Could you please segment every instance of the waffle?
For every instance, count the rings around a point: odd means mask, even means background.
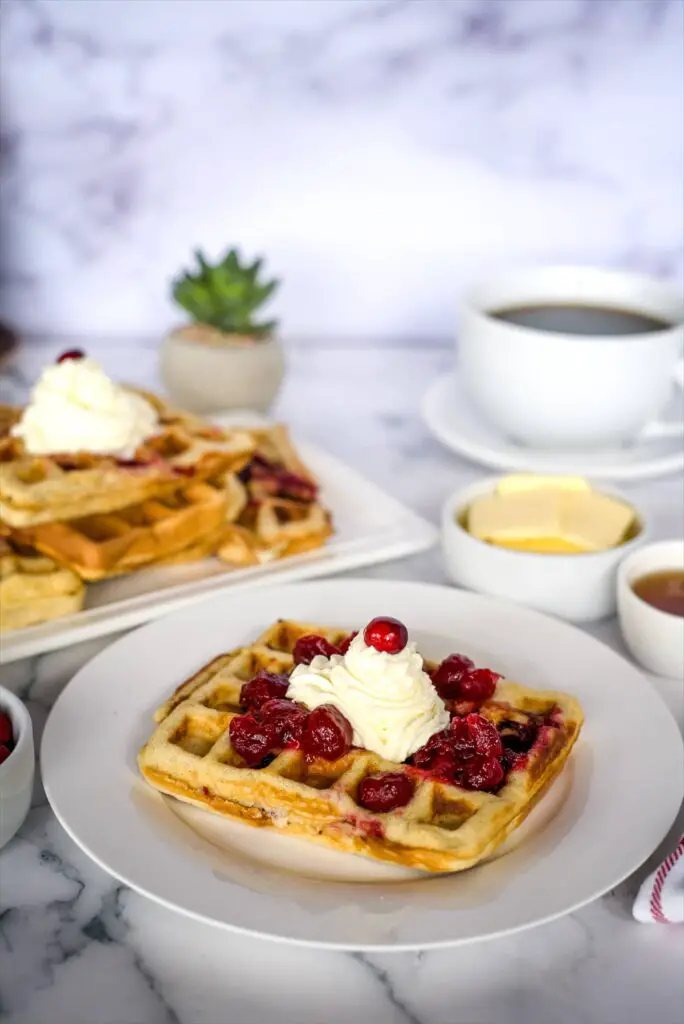
[[[154,399],[160,418],[160,432],[139,447],[133,460],[119,460],[111,456],[83,453],[36,456],[27,453],[22,440],[5,434],[0,440],[0,517],[11,526],[20,527],[114,511],[178,490],[187,482],[188,476],[200,481],[225,471],[241,469],[255,451],[255,441],[248,431],[223,431],[201,420],[172,411],[159,399]]]
[[[84,599],[84,587],[77,575],[68,569],[58,565],[51,559],[29,549],[16,545],[6,537],[0,535],[0,630],[5,631],[23,628],[71,614],[80,610]]]
[[[503,730],[544,717],[522,767],[512,766],[497,792],[474,791],[437,780],[407,765],[389,762],[368,751],[355,748],[338,761],[307,760],[299,749],[285,749],[258,768],[248,768],[231,746],[228,729],[232,718],[240,714],[239,688],[259,670],[288,673],[293,666],[292,649],[297,638],[311,632],[339,644],[346,631],[281,620],[261,635],[254,644],[217,657],[181,686],[156,712],[157,729],[139,755],[139,767],[146,781],[163,793],[255,826],[274,827],[343,852],[351,852],[416,869],[432,872],[463,871],[489,856],[525,818],[564,766],[584,720],[578,703],[566,694],[550,691],[535,691],[509,681],[500,681],[492,699],[484,703],[479,712]],[[356,802],[355,795],[362,778],[377,771],[408,772],[415,784],[414,796],[405,807],[390,813],[372,813]]]
[[[203,482],[191,482],[176,492],[147,500],[139,504],[107,514],[97,514],[61,522],[45,523],[15,531],[13,535],[18,541],[28,544],[71,568],[84,580],[93,581],[129,572],[153,562],[166,562],[186,548],[185,560],[192,560],[205,537],[219,538],[217,532],[226,519],[227,496],[222,489]],[[213,538],[206,553],[210,552],[214,542]]]

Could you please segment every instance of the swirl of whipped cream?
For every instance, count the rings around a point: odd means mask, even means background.
[[[366,645],[361,632],[352,642],[346,655],[316,656],[309,665],[297,665],[291,675],[287,696],[311,709],[323,704],[333,705],[344,714],[352,726],[354,744],[372,751],[389,760],[401,762],[425,744],[433,734],[442,730],[449,724],[449,716],[429,677],[423,669],[423,661],[412,642],[397,654],[382,652]]]
[[[139,445],[158,431],[158,417],[154,408],[143,398],[114,383],[96,362],[87,357],[64,360],[45,369],[33,390],[30,403],[11,433],[23,439],[27,451],[35,455],[68,452],[89,452],[97,454],[111,454],[125,458],[132,457]]]

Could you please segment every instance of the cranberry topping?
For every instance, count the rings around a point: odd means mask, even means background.
[[[306,635],[299,638],[296,642],[293,649],[293,657],[296,664],[310,664],[314,657],[321,655],[328,658],[335,654],[339,654],[340,650],[323,637],[315,635]]]
[[[460,773],[462,784],[474,790],[490,790],[499,785],[504,776],[504,770],[499,760],[494,757],[482,757],[478,757],[466,763]]]
[[[10,747],[4,744],[0,744],[0,765],[10,756],[11,752]]]
[[[496,787],[503,777],[504,771],[498,759],[504,755],[504,749],[495,725],[480,715],[472,713],[464,717],[453,717],[447,730],[432,736],[424,746],[414,753],[412,760],[413,765],[434,777],[449,782],[455,782],[473,789],[487,789]]]
[[[301,739],[306,725],[308,712],[305,707],[295,702],[281,698],[274,698],[265,702],[261,707],[258,714],[261,721],[271,733],[276,743],[281,746],[298,744]]]
[[[519,722],[511,720],[503,720],[498,726],[503,747],[516,753],[526,753],[533,745],[537,737],[539,721],[536,717],[532,717],[526,722]]]
[[[270,751],[274,743],[275,739],[269,725],[261,722],[252,714],[246,714],[232,718],[229,728],[230,741],[235,752],[251,767],[259,764]]]
[[[458,698],[460,694],[460,682],[464,675],[475,667],[473,662],[465,656],[460,654],[452,654],[442,661],[432,674],[432,682],[440,696],[445,700]]]
[[[379,651],[394,654],[398,653],[405,648],[408,641],[408,631],[405,625],[395,618],[389,617],[376,617],[365,627],[364,634],[365,643]]]
[[[252,680],[242,686],[240,693],[240,705],[252,711],[259,708],[268,701],[274,698],[285,698],[289,684],[289,679],[286,675],[270,673],[262,669]]]
[[[4,712],[0,712],[0,743],[7,745],[13,745],[13,730],[11,721],[8,715]]]
[[[346,654],[351,644],[358,634],[358,631],[354,631],[347,636],[339,645],[339,650],[342,655]]]
[[[273,496],[309,503],[317,499],[318,489],[314,483],[301,476],[286,469],[258,455],[253,458],[251,462],[240,474],[243,482],[255,484],[262,497],[267,494]]]
[[[494,724],[479,714],[467,714],[465,721],[468,730],[474,741],[477,754],[489,757],[501,757],[503,753],[502,741]]]
[[[497,682],[502,676],[488,669],[476,669],[464,675],[460,682],[459,695],[460,699],[480,704],[491,698],[495,691]]]
[[[56,361],[59,364],[68,361],[85,359],[85,351],[75,348],[63,352],[59,355]]]
[[[381,813],[388,813],[409,803],[414,793],[414,784],[407,774],[400,772],[387,772],[370,775],[362,780],[358,787],[357,802],[362,806],[374,812]]]
[[[307,757],[312,758],[319,757],[330,761],[335,760],[345,755],[351,747],[353,731],[350,723],[340,711],[331,705],[322,705],[312,710],[308,717],[302,740],[302,747]]]

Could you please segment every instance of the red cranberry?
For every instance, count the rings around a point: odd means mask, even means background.
[[[289,686],[289,678],[285,675],[271,673],[261,670],[252,680],[242,686],[240,693],[240,705],[254,711],[273,698],[284,698]]]
[[[246,714],[232,718],[229,728],[230,741],[234,750],[250,767],[258,764],[270,751],[274,743],[274,737],[268,724],[261,723],[253,714]]]
[[[476,669],[465,674],[459,684],[459,695],[460,699],[480,704],[491,698],[495,691],[497,682],[502,676],[487,669]]]
[[[398,653],[405,648],[408,641],[408,630],[399,620],[389,617],[376,617],[365,627],[364,636],[365,643],[379,651],[394,654]]]
[[[463,783],[469,788],[476,790],[490,790],[499,785],[504,776],[504,771],[500,762],[495,757],[478,757],[465,764],[462,773]]]
[[[339,649],[333,645],[323,637],[315,635],[306,635],[299,638],[296,642],[293,649],[293,657],[296,664],[310,664],[314,657],[321,655],[328,658],[335,654],[340,654]]]
[[[455,757],[451,754],[438,754],[431,763],[429,771],[431,776],[442,781],[452,783],[456,780],[457,764]]]
[[[11,752],[10,747],[4,744],[0,744],[0,765],[10,756]]]
[[[75,360],[80,360],[85,358],[85,352],[79,349],[75,348],[73,349],[67,350],[60,354],[57,360],[58,364],[68,361]]]
[[[351,644],[358,634],[358,631],[354,631],[347,636],[339,645],[339,650],[342,655],[346,654]]]
[[[0,712],[0,743],[10,745],[13,743],[13,732],[11,720],[5,712]]]
[[[467,761],[477,754],[476,739],[472,732],[466,719],[456,716],[451,721],[449,729],[451,739],[451,743],[454,755],[459,762]]]
[[[280,698],[275,698],[265,702],[260,708],[259,715],[260,720],[269,730],[278,744],[282,746],[297,743],[301,740],[306,723],[308,712],[306,708],[295,702]]]
[[[388,813],[409,803],[414,793],[414,783],[404,772],[382,772],[365,777],[358,786],[357,802],[362,806],[374,812],[381,813]]]
[[[431,770],[432,766],[437,758],[441,756],[453,759],[453,753],[451,739],[447,730],[432,735],[427,742],[413,754],[411,759],[413,764],[418,768],[425,771]]]
[[[442,661],[432,674],[432,682],[440,696],[444,699],[457,699],[460,693],[460,681],[467,672],[474,668],[474,663],[464,655],[458,654],[452,654]]]
[[[465,722],[476,747],[477,754],[484,756],[497,758],[502,756],[503,748],[500,736],[494,724],[482,716],[474,713],[467,715]]]
[[[350,723],[340,711],[331,705],[320,705],[309,714],[302,740],[302,747],[306,755],[310,758],[318,757],[332,761],[344,756],[350,749],[352,741],[353,731]]]

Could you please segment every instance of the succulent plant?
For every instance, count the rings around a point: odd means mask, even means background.
[[[251,264],[242,261],[236,248],[232,248],[216,265],[209,264],[200,250],[195,251],[197,269],[185,272],[172,283],[173,298],[197,323],[209,325],[226,333],[259,339],[264,339],[273,333],[277,326],[277,320],[257,322],[254,318],[258,310],[273,295],[280,282],[276,279],[266,281],[258,279],[264,262],[259,258]]]

